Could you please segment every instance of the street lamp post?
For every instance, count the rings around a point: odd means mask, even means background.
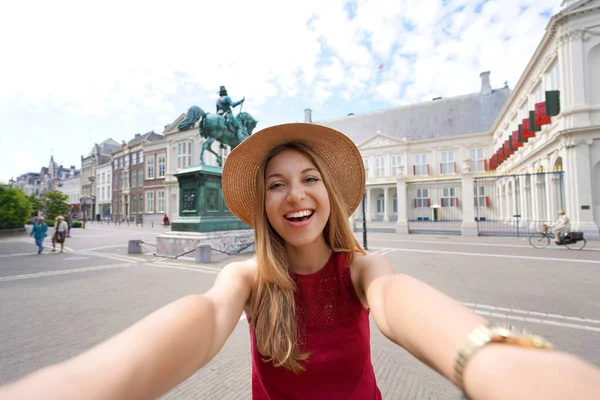
[[[87,177],[90,183],[90,199],[92,203],[90,219],[92,221],[94,221],[95,215],[95,196],[94,183],[96,179],[96,177],[92,175],[92,176]]]
[[[82,196],[80,200],[81,201],[83,218],[83,229],[87,228],[86,227],[86,217],[87,203],[89,199],[90,198],[86,196]]]

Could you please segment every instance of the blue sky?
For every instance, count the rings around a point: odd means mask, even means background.
[[[289,2],[266,0],[217,2],[109,0],[98,3],[59,1],[2,2],[0,13],[6,17],[0,29],[3,62],[0,66],[0,182],[47,165],[51,152],[59,163],[80,166],[80,156],[88,154],[93,144],[110,137],[120,142],[152,129],[158,133],[193,104],[213,113],[219,85],[226,85],[233,100],[246,96],[245,110],[259,119],[259,129],[275,124],[303,120],[305,108],[311,108],[316,121],[406,104],[479,91],[479,72],[491,70],[492,87],[514,86],[535,49],[551,16],[560,10],[561,0],[340,0]]]

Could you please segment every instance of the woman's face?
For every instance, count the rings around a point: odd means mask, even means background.
[[[285,150],[271,159],[265,168],[265,207],[267,216],[272,226],[287,244],[296,247],[301,247],[312,243],[321,238],[325,226],[329,218],[330,210],[329,196],[321,175],[311,160],[304,154],[295,150]]]

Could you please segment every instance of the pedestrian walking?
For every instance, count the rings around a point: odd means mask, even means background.
[[[69,212],[65,215],[65,221],[67,222],[68,228],[66,237],[71,237],[70,233],[72,225],[72,214],[73,213]]]
[[[248,137],[228,155],[222,174],[223,193],[228,209],[254,230],[256,257],[225,266],[208,292],[185,297],[162,308],[116,336],[81,355],[28,376],[0,391],[0,398],[37,398],[156,399],[196,372],[217,355],[245,312],[249,325],[252,362],[252,399],[257,400],[274,399],[327,400],[381,400],[371,359],[370,315],[383,335],[458,386],[472,399],[501,399],[520,400],[597,399],[600,392],[600,370],[571,355],[556,351],[544,338],[513,328],[494,324],[425,283],[404,274],[397,274],[387,258],[377,254],[367,255],[354,236],[347,219],[360,205],[366,185],[363,159],[355,144],[346,135],[321,125],[300,123],[272,126]]]
[[[60,250],[61,254],[64,250],[65,237],[66,237],[68,230],[68,225],[63,216],[59,216],[56,220],[52,243],[53,247],[52,252],[56,252],[56,243],[58,242],[61,248]]]
[[[169,225],[169,219],[167,215],[165,214],[163,218],[163,225],[164,227],[168,227]]]
[[[43,248],[43,242],[47,234],[48,226],[46,222],[44,217],[39,217],[36,222],[35,220],[33,226],[30,236],[33,236],[35,240],[35,243],[38,247],[38,255],[42,254]]]

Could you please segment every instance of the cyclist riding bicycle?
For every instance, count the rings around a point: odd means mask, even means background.
[[[565,235],[570,232],[570,220],[566,215],[564,210],[558,210],[559,219],[555,223],[551,225],[551,229],[552,228],[556,234],[555,239],[554,239],[557,244],[561,243]]]

